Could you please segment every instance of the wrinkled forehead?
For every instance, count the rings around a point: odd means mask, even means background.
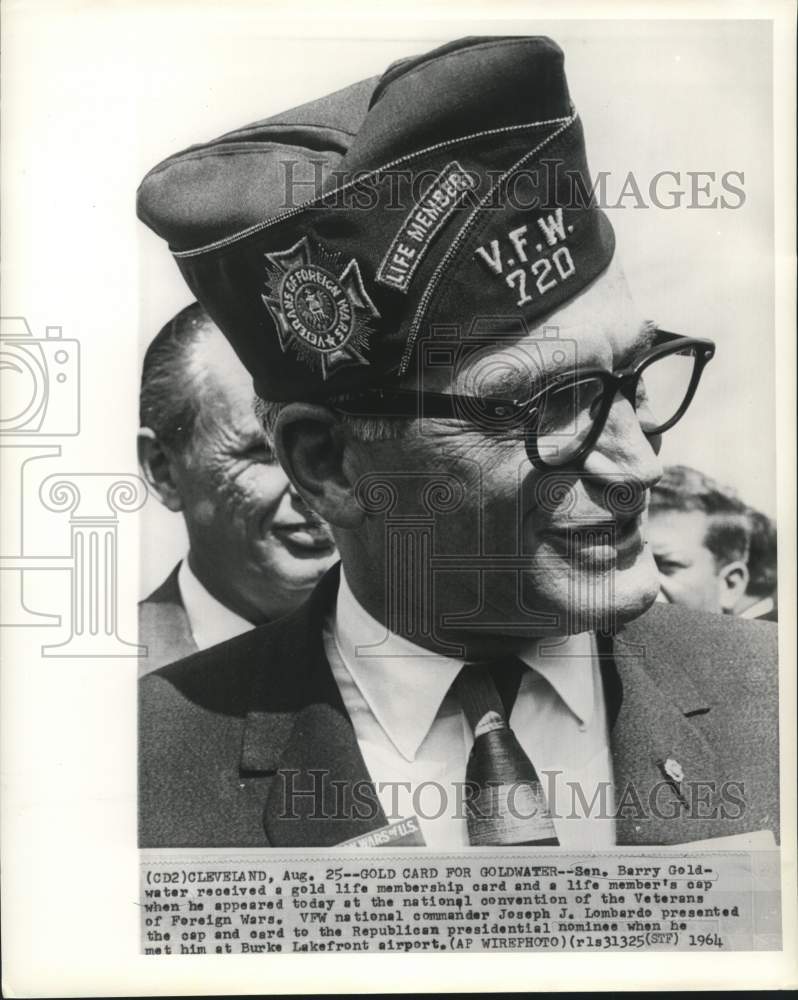
[[[614,260],[605,272],[583,292],[531,329],[497,316],[475,317],[469,330],[445,329],[435,332],[422,344],[413,383],[429,390],[486,395],[519,391],[540,381],[542,376],[576,368],[599,367],[610,370],[626,360],[638,345],[645,345],[651,338],[651,324],[635,304],[621,266]]]

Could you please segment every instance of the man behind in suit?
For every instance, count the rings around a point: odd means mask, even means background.
[[[148,654],[139,661],[142,674],[293,611],[335,560],[334,543],[327,527],[305,506],[265,442],[253,410],[251,380],[224,337],[197,302],[180,311],[150,343],[144,359],[140,398],[139,460],[149,486],[167,510],[183,514],[190,550],[165,581],[139,605],[139,637]]]
[[[591,199],[581,126],[569,97],[560,49],[548,38],[464,39],[389,68],[374,91],[365,120],[343,148],[299,126],[284,140],[270,127],[259,138],[263,176],[276,179],[271,199],[246,216],[231,194],[250,161],[219,141],[172,158],[145,178],[139,194],[139,215],[167,240],[186,280],[219,324],[253,377],[264,427],[296,489],[332,527],[342,558],[298,613],[143,678],[140,708],[140,843],[144,846],[311,846],[424,842],[431,848],[532,844],[581,850],[623,844],[679,843],[778,827],[775,646],[769,627],[653,604],[660,586],[645,527],[649,492],[660,476],[659,439],[687,410],[715,345],[660,330],[634,305],[607,218]],[[321,194],[286,211],[280,167],[320,157],[333,171]]]
[[[749,561],[751,526],[748,507],[733,492],[697,470],[681,465],[668,466],[652,491],[649,515],[648,536],[661,581],[658,600],[708,612],[732,614],[746,592],[750,580]]]

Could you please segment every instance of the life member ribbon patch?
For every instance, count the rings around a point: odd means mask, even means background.
[[[476,187],[476,178],[454,161],[445,166],[425,190],[405,219],[380,265],[375,280],[382,285],[406,293],[414,274],[435,237],[461,202],[465,193]]]

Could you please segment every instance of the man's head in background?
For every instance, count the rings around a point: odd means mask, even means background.
[[[734,608],[734,614],[744,617],[760,617],[766,615],[775,621],[775,596],[777,585],[777,530],[774,521],[765,514],[750,508],[748,514],[751,532],[748,562],[749,578],[747,589]]]
[[[667,468],[664,475],[652,491],[649,515],[648,538],[660,577],[660,600],[700,610],[731,614],[749,584],[748,556],[751,531],[747,508],[732,491],[696,470],[676,464]]]
[[[158,334],[147,349],[143,366],[140,401],[139,459],[147,481],[167,509],[183,514],[189,539],[189,564],[197,579],[219,602],[255,624],[293,611],[337,556],[328,530],[298,497],[265,441],[252,409],[252,382],[226,340],[197,302],[177,314]]]

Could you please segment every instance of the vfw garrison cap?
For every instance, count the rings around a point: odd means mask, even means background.
[[[253,378],[256,392],[267,401],[311,400],[390,384],[410,369],[418,340],[436,326],[467,331],[480,316],[511,329],[530,328],[591,283],[610,264],[615,240],[608,218],[593,204],[581,123],[569,97],[560,47],[545,37],[467,38],[391,66],[378,82],[372,80],[171,157],[147,174],[138,192],[139,217],[166,240],[190,288],[229,340]]]

